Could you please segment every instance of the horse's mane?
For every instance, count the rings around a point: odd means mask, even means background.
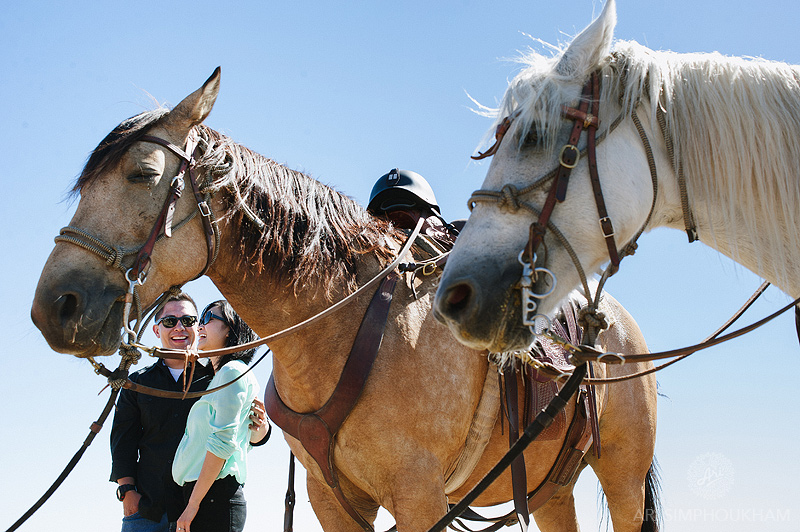
[[[725,240],[756,249],[761,264],[756,265],[762,274],[784,280],[795,272],[787,271],[763,272],[764,258],[770,256],[774,265],[788,265],[787,254],[800,248],[800,182],[794,169],[800,164],[800,145],[794,134],[800,110],[800,68],[783,63],[751,58],[726,57],[718,53],[686,54],[650,50],[634,42],[619,41],[600,67],[602,76],[601,109],[619,109],[621,101],[624,114],[641,102],[648,105],[654,135],[662,135],[655,116],[659,104],[665,111],[666,125],[675,147],[674,166],[683,165],[690,199],[695,205],[718,206],[721,216],[707,212],[712,234],[700,237],[715,239],[714,234],[725,230]],[[524,68],[510,83],[498,110],[484,108],[487,114],[496,112],[495,125],[516,110],[521,125],[520,146],[534,137],[543,149],[552,154],[564,125],[561,115],[561,106],[575,99],[575,73],[560,72],[556,65],[563,49],[551,47],[557,51],[550,58],[532,51],[519,58]],[[616,116],[601,116],[601,130],[609,127]],[[736,258],[737,250],[731,248],[730,253]]]
[[[366,253],[374,252],[380,262],[393,258],[386,237],[393,234],[389,224],[373,217],[354,200],[304,174],[287,168],[242,146],[204,125],[196,126],[204,153],[198,160],[199,174],[204,175],[203,192],[221,192],[225,209],[221,215],[229,219],[232,230],[238,232],[240,245],[239,254],[246,270],[265,273],[289,286],[324,290],[328,297],[337,282],[344,282],[347,288],[354,289],[357,259]],[[72,190],[76,194],[93,179],[118,164],[124,154],[168,113],[164,108],[140,114],[121,123],[94,150]]]
[[[205,153],[198,163],[199,168],[208,172],[210,191],[225,191],[226,215],[240,235],[242,260],[252,268],[299,288],[319,287],[325,289],[329,296],[335,282],[345,282],[349,289],[355,288],[356,265],[360,256],[374,252],[382,263],[393,257],[386,237],[393,234],[390,224],[374,217],[353,199],[302,173],[288,168],[256,153],[203,125],[198,128],[207,147]]]

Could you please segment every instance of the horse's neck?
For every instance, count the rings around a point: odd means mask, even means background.
[[[743,223],[737,227],[731,227],[731,221],[725,217],[723,212],[727,207],[693,196],[692,207],[701,241],[780,288],[793,298],[800,296],[800,281],[790,275],[785,277],[780,275],[781,271],[795,272],[800,270],[800,261],[796,250],[785,249],[782,257],[776,256],[773,248],[767,239],[750,237],[741,230]],[[748,214],[758,220],[776,216],[775,212],[760,209],[756,212]],[[790,228],[784,227],[781,231],[788,231]]]
[[[798,295],[799,282],[793,280],[800,265],[800,239],[797,228],[800,223],[800,184],[795,171],[800,155],[800,146],[789,132],[795,129],[794,119],[800,111],[800,69],[775,63],[725,58],[711,55],[698,64],[680,67],[681,82],[674,84],[674,100],[668,112],[672,117],[676,151],[684,166],[692,207],[703,241],[780,287],[794,297]]]
[[[780,270],[791,272],[800,270],[800,256],[797,249],[790,245],[789,231],[794,231],[770,205],[755,202],[751,212],[743,212],[705,193],[701,185],[691,186],[691,173],[687,172],[685,178],[691,190],[688,195],[691,214],[701,242],[711,247],[779,287],[793,297],[800,295],[800,282],[789,275],[781,279]],[[665,155],[663,135],[653,136],[662,149],[656,150],[659,182],[657,202],[651,227],[668,227],[682,231],[686,229],[681,201],[681,189],[676,171]],[[763,224],[767,220],[777,221],[778,229],[770,232],[780,234],[782,242],[778,247],[782,248],[782,253],[776,253],[775,243],[766,238],[752,237],[746,227]],[[750,176],[723,176],[717,174],[718,179],[754,179]],[[713,172],[715,168],[709,167],[706,171]],[[737,211],[732,220],[731,211]],[[761,234],[769,230],[765,227]]]
[[[709,164],[685,164],[684,171],[690,209],[701,242],[711,247],[779,287],[793,297],[800,295],[800,281],[793,279],[791,273],[800,270],[800,247],[792,244],[798,241],[796,230],[776,206],[775,202],[754,200],[747,196],[760,187],[755,181],[766,179],[745,165],[714,163],[728,157],[721,151],[729,148],[715,144],[702,148]],[[658,178],[658,193],[650,227],[667,227],[681,231],[686,230],[677,170],[667,155],[664,135],[659,125],[652,119],[653,109],[649,103],[637,106],[638,115],[653,146]],[[627,148],[632,144],[641,146],[641,141],[629,119],[619,130],[625,132],[622,139],[617,132],[606,139],[613,153],[634,153]],[[719,124],[695,124],[688,126],[684,124],[678,125],[674,141],[679,134],[684,140],[707,137],[691,129],[719,128]],[[740,192],[717,195],[709,191],[708,186],[727,187],[727,183],[750,183],[754,184],[738,185]],[[777,183],[782,179],[792,179],[784,175],[771,175],[765,178]],[[646,185],[636,193],[649,198],[649,178]],[[613,146],[618,137],[621,144]],[[706,178],[711,185],[702,183]],[[726,196],[734,200],[721,200]]]
[[[273,370],[279,393],[288,406],[297,411],[312,411],[320,408],[331,395],[346,360],[365,308],[372,295],[371,291],[327,317],[282,339],[268,343],[273,355]],[[220,253],[214,265],[209,271],[209,276],[220,291],[252,329],[262,338],[293,326],[321,312],[349,293],[347,287],[334,288],[330,300],[321,290],[305,287],[297,289],[282,282],[277,282],[268,275],[255,273],[242,262],[238,252],[238,235],[228,222],[222,221],[221,229]],[[366,254],[358,266],[366,277],[379,271],[377,260]],[[359,286],[365,282],[359,278]]]

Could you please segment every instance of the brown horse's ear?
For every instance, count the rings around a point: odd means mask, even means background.
[[[169,113],[164,122],[165,127],[178,135],[186,136],[191,128],[203,122],[210,113],[219,92],[221,70],[218,66],[202,87],[185,98]]]

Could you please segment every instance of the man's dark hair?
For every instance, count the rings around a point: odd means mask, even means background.
[[[161,307],[159,308],[154,317],[155,322],[159,322],[158,321],[163,313],[163,310],[167,303],[174,301],[185,301],[189,302],[197,314],[197,306],[193,298],[186,293],[181,291],[176,294],[170,295]]]

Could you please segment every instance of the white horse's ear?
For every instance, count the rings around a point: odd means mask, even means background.
[[[608,0],[600,16],[579,34],[570,44],[559,60],[555,68],[556,72],[562,76],[583,79],[592,71],[598,68],[604,59],[610,54],[616,20],[616,13],[615,0]]]
[[[219,92],[221,72],[220,67],[217,67],[213,73],[203,85],[203,86],[182,100],[169,114],[165,120],[165,126],[177,133],[183,133],[187,134],[191,128],[203,122],[210,113]]]

